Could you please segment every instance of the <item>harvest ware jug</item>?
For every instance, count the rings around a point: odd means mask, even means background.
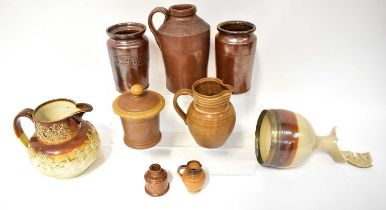
[[[260,114],[256,128],[255,150],[257,159],[259,163],[265,166],[280,168],[286,168],[298,166],[306,160],[317,147],[328,151],[334,160],[341,163],[346,162],[358,167],[365,168],[372,166],[372,160],[369,153],[357,153],[355,154],[349,151],[342,151],[338,148],[337,143],[338,140],[334,128],[329,136],[316,136],[311,124],[302,116],[290,111],[279,109],[268,109],[270,110],[265,110]]]
[[[216,71],[217,77],[225,83],[232,85],[234,88],[234,94],[239,94],[247,92],[251,87],[252,73],[256,47],[256,37],[253,32],[254,32],[256,28],[254,24],[244,21],[227,21],[219,24],[217,27],[218,33],[215,38]]]
[[[113,109],[116,114],[120,116],[124,132],[124,141],[127,146],[136,149],[146,149],[155,146],[161,140],[160,123],[159,114],[163,108],[165,103],[163,96],[151,90],[144,90],[144,86],[137,84],[131,87],[131,91],[124,93],[117,97],[113,103]]]
[[[180,176],[181,177],[184,184],[188,190],[188,191],[193,192],[197,192],[201,190],[205,182],[206,176],[204,171],[200,162],[195,160],[191,160],[193,161],[189,161],[186,165],[183,165],[179,166],[177,172]],[[182,174],[181,170],[183,170]]]
[[[169,7],[169,10],[163,7],[158,7],[152,10],[148,19],[148,24],[150,29],[153,34],[158,45],[160,47],[165,67],[166,75],[166,84],[168,89],[174,93],[180,89],[185,88],[190,88],[193,82],[199,79],[207,76],[207,69],[209,53],[210,31],[210,27],[206,22],[196,15],[196,6],[189,4],[180,4]],[[163,24],[160,26],[158,30],[154,27],[152,19],[154,14],[158,12],[164,13],[165,17]]]
[[[210,148],[215,148],[223,145],[231,133],[234,127],[236,119],[234,107],[230,101],[230,98],[232,94],[233,88],[232,86],[222,83],[222,81],[216,78],[204,78],[194,82],[191,89],[181,89],[174,95],[173,103],[175,110],[184,121],[197,143],[203,147]],[[189,95],[193,97],[193,101],[190,105],[186,115],[182,110],[178,104],[177,100],[180,95]]]
[[[14,119],[14,130],[16,135],[27,149],[32,163],[40,172],[48,176],[60,178],[68,178],[80,175],[84,171],[96,160],[100,146],[100,141],[97,131],[91,123],[82,119],[83,113],[92,111],[92,106],[85,103],[77,103],[68,99],[56,99],[44,103],[40,105],[34,110],[27,108],[21,111]],[[25,134],[21,126],[21,117],[27,117],[34,123],[36,131],[30,139]]]
[[[107,42],[107,46],[109,54],[112,71],[117,91],[121,92],[126,92],[130,90],[131,86],[138,84],[142,84],[146,89],[149,85],[149,43],[147,38],[144,34],[146,30],[146,26],[140,23],[129,22],[127,23],[121,23],[113,25],[105,30],[110,38]]]

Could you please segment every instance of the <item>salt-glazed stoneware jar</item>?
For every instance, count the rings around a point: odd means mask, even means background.
[[[188,127],[193,137],[200,146],[208,148],[214,148],[222,146],[228,138],[234,127],[236,119],[235,111],[230,99],[233,90],[232,86],[225,84],[220,80],[216,78],[204,78],[194,82],[191,89],[181,89],[174,95],[173,104],[176,111]],[[189,95],[193,97],[193,101],[190,105],[186,114],[183,111],[178,104],[177,100],[180,95]]]
[[[124,132],[124,141],[127,146],[136,149],[146,149],[154,146],[160,142],[162,136],[160,130],[160,119],[159,114],[164,107],[165,101],[162,95],[150,90],[144,90],[143,85],[137,84],[131,87],[131,91],[124,93],[117,97],[113,103],[113,109],[116,114],[120,116]]]
[[[48,176],[59,178],[69,178],[77,176],[83,172],[96,160],[100,147],[100,140],[97,131],[91,123],[82,119],[83,113],[92,111],[92,106],[85,103],[77,103],[68,99],[56,99],[44,103],[38,106],[35,110],[28,108],[21,111],[14,119],[13,127],[16,135],[27,149],[32,163],[40,172]],[[26,135],[22,129],[21,122],[21,117],[26,117],[34,123],[36,131],[30,139]]]
[[[192,192],[196,192],[200,191],[203,187],[205,183],[206,177],[205,173],[200,162],[196,160],[191,160],[193,161],[189,161],[186,165],[182,165],[178,167],[177,173],[179,174],[182,179],[182,180],[188,191]]]
[[[334,128],[329,136],[316,136],[311,124],[302,116],[291,111],[279,109],[270,109],[268,110],[263,110],[260,115],[257,123],[256,130],[255,149],[258,162],[263,165],[278,168],[285,168],[294,167],[302,164],[311,154],[316,148],[320,148],[326,150],[336,162],[342,163],[347,162],[355,166],[363,168],[372,167],[372,161],[370,153],[357,153],[355,154],[349,151],[342,151],[338,148],[337,143],[338,140]]]
[[[166,194],[169,189],[168,175],[166,171],[158,164],[152,164],[146,172],[144,176],[146,184],[145,185],[145,192],[151,196],[157,197]]]
[[[207,77],[207,68],[209,55],[210,31],[210,25],[196,15],[197,8],[191,4],[180,4],[169,7],[169,10],[163,7],[158,7],[152,10],[149,15],[148,22],[149,27],[154,36],[157,43],[161,51],[164,63],[166,75],[166,85],[169,90],[174,93],[180,89],[185,88],[190,88],[193,83],[198,79]],[[153,15],[158,12],[162,13],[166,16],[158,31],[153,24]]]
[[[127,23],[121,23],[113,25],[106,29],[107,34],[110,37],[107,42],[107,46],[109,54],[112,71],[117,91],[122,92],[130,91],[131,86],[138,84],[142,84],[146,89],[149,85],[149,43],[147,38],[144,34],[146,30],[146,26],[140,23],[129,22]]]
[[[252,74],[256,48],[256,41],[257,39],[254,32],[256,28],[254,24],[246,21],[228,21],[220,23],[217,27],[218,33],[216,34],[215,41],[216,69],[217,77],[225,83],[233,86],[234,88],[233,94],[239,94],[247,92],[251,87]]]

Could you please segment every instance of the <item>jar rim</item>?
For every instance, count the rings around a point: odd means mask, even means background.
[[[234,35],[241,34],[247,34],[252,33],[256,30],[256,26],[254,24],[247,21],[233,20],[229,21],[226,21],[219,24],[218,23],[217,29],[220,33],[221,32],[229,34],[236,34]]]
[[[115,39],[128,39],[142,37],[146,30],[146,26],[143,24],[135,22],[124,22],[126,23],[121,23],[115,24],[111,26],[106,29],[106,32],[110,38]]]

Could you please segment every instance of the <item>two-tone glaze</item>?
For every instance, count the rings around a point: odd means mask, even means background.
[[[311,124],[302,116],[291,111],[279,109],[270,109],[268,110],[263,110],[259,117],[256,128],[255,149],[258,162],[262,165],[279,168],[285,168],[294,167],[302,164],[312,153],[317,148],[321,148],[329,152],[332,158],[337,162],[347,162],[355,166],[364,168],[372,165],[371,157],[369,153],[354,153],[340,150],[337,145],[337,139],[334,127],[330,135],[326,136],[316,136]]]
[[[32,163],[40,172],[48,176],[59,178],[69,178],[77,176],[87,169],[96,159],[100,148],[100,140],[97,131],[91,123],[82,119],[83,113],[92,111],[92,106],[84,103],[75,103],[74,101],[66,99],[55,99],[42,104],[34,110],[28,108],[21,111],[14,119],[14,130],[16,135],[27,149]],[[28,138],[22,129],[21,122],[21,117],[27,117],[34,123],[36,131],[31,138]]]

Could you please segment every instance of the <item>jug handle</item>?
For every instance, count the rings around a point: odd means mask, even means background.
[[[192,91],[189,89],[182,89],[178,91],[177,92],[174,96],[173,101],[173,105],[176,111],[183,120],[184,120],[184,121],[186,125],[186,119],[187,115],[184,112],[180,107],[177,100],[179,96],[184,95],[189,95],[193,97]]]
[[[150,30],[153,34],[155,38],[157,45],[161,48],[160,42],[158,36],[158,30],[156,30],[153,24],[153,15],[158,12],[159,12],[163,13],[165,17],[163,23],[160,25],[166,24],[164,23],[168,20],[169,16],[168,14],[169,12],[166,8],[162,7],[155,7],[150,13],[148,17],[148,23]]]
[[[33,122],[33,116],[32,118],[33,112],[33,110],[29,108],[27,108],[18,113],[14,119],[13,125],[15,134],[20,141],[22,142],[25,147],[27,147],[29,143],[29,139],[24,132],[21,125],[21,117],[25,117],[29,119]]]
[[[187,165],[182,165],[178,167],[177,172],[182,178],[182,175],[181,170],[185,170],[187,167]]]

